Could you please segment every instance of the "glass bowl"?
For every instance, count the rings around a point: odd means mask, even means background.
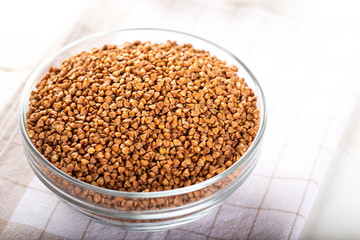
[[[62,200],[88,217],[96,221],[128,230],[143,231],[163,230],[177,227],[203,217],[221,204],[246,180],[253,170],[259,158],[266,124],[266,112],[264,96],[259,83],[247,67],[233,54],[221,47],[207,40],[188,34],[176,31],[160,29],[125,29],[96,34],[76,41],[62,48],[35,70],[28,81],[21,97],[19,113],[19,123],[26,156],[34,172],[43,183]],[[257,105],[261,112],[260,117],[260,125],[257,135],[252,144],[244,155],[228,169],[220,174],[200,183],[178,189],[155,192],[124,192],[97,187],[78,180],[66,174],[54,166],[38,152],[32,143],[28,135],[25,122],[31,91],[35,89],[35,85],[47,72],[51,66],[60,66],[62,61],[83,51],[90,50],[94,47],[101,47],[106,44],[121,44],[125,42],[130,42],[136,40],[157,42],[176,41],[180,44],[185,43],[191,43],[197,49],[203,49],[223,60],[238,67],[238,75],[244,78],[247,83],[253,90],[258,99]]]

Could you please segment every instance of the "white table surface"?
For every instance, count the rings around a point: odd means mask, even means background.
[[[359,97],[349,122],[343,135],[339,146],[329,168],[311,212],[299,239],[360,239],[360,189],[359,191],[360,180],[360,97]],[[346,0],[342,1],[330,0],[319,0],[315,1],[309,0],[296,1],[280,0],[268,1],[258,0],[256,3],[278,13],[299,18],[312,19],[327,22],[330,24],[340,24],[351,25],[355,28],[360,31],[360,19],[358,10],[360,9],[360,2],[355,0]]]
[[[9,98],[16,92],[22,81],[36,65],[39,59],[51,50],[53,40],[65,37],[60,35],[75,22],[80,14],[86,7],[88,0],[73,1],[69,0],[58,1],[55,12],[52,2],[46,0],[24,1],[0,1],[0,79],[1,83],[0,94],[0,112]],[[339,147],[325,178],[316,201],[300,238],[305,239],[360,239],[360,193],[359,188],[360,180],[360,98],[344,133]],[[237,1],[260,5],[276,13],[303,19],[310,19],[327,22],[331,24],[346,24],[352,26],[360,31],[360,20],[358,13],[360,2],[356,0],[344,0],[340,1],[330,0],[304,0],[300,1],[292,0],[227,0],[231,1]],[[62,17],[66,11],[66,18]]]

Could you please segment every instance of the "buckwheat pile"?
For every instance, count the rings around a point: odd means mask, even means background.
[[[137,41],[119,46],[109,45],[87,52],[83,52],[64,61],[59,69],[52,66],[31,94],[26,122],[29,137],[40,153],[54,165],[69,175],[93,185],[116,190],[141,192],[169,190],[187,186],[201,182],[225,171],[245,153],[254,139],[259,127],[259,110],[256,106],[257,98],[244,80],[236,74],[238,69],[234,66],[229,66],[206,51],[194,49],[191,44],[179,45],[175,42],[155,43]]]

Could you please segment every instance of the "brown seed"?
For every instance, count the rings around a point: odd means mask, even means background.
[[[116,118],[116,113],[112,111],[113,112],[109,112],[108,116],[113,119]]]
[[[61,133],[64,129],[65,128],[61,125],[57,125],[56,124],[55,129],[58,133]]]
[[[141,160],[140,163],[143,167],[144,167],[148,166],[149,162],[145,160]]]
[[[131,151],[130,150],[129,147],[125,147],[122,149],[122,153],[127,154]]]
[[[45,139],[46,136],[44,132],[41,132],[39,135],[40,140],[41,139]]]
[[[128,140],[123,143],[127,146],[129,146],[133,145],[133,142],[131,140]]]
[[[112,144],[111,150],[115,152],[117,152],[119,149],[119,144],[114,144],[113,146]]]
[[[105,178],[101,177],[97,179],[96,183],[101,186],[104,185],[104,179]]]
[[[121,174],[125,171],[125,167],[119,167],[118,170],[119,173]]]
[[[87,114],[87,111],[85,107],[83,107],[82,109],[81,107],[80,114],[83,115]]]
[[[180,140],[176,139],[174,139],[173,142],[175,146],[180,146],[182,144]]]
[[[104,147],[103,145],[99,144],[100,145],[96,145],[95,150],[97,152],[101,151]]]
[[[36,133],[32,130],[28,130],[29,137],[32,138],[35,134]]]
[[[162,147],[160,147],[159,152],[160,154],[164,155],[166,152],[166,148]]]
[[[90,154],[94,154],[96,150],[94,150],[96,149],[92,147],[90,148],[86,151]]]
[[[201,167],[204,166],[204,160],[203,159],[199,159],[198,163],[197,161],[197,166]]]
[[[187,177],[191,176],[190,175],[189,170],[187,169],[185,169],[182,174],[182,176]]]
[[[150,77],[151,80],[154,81],[157,79],[157,75],[155,74],[151,74]]]
[[[99,194],[95,194],[94,197],[94,202],[97,203],[101,201],[101,196]]]

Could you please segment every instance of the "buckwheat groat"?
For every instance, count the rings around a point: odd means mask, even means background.
[[[257,98],[242,78],[236,74],[237,70],[236,66],[230,66],[203,50],[195,50],[191,44],[179,45],[175,42],[155,43],[137,41],[119,46],[107,46],[74,56],[63,62],[60,68],[52,67],[32,92],[26,122],[29,136],[41,154],[60,170],[76,178],[94,185],[116,190],[141,192],[169,190],[198,183],[210,178],[224,171],[240,158],[250,146],[255,137],[259,127],[259,110],[256,106]]]

